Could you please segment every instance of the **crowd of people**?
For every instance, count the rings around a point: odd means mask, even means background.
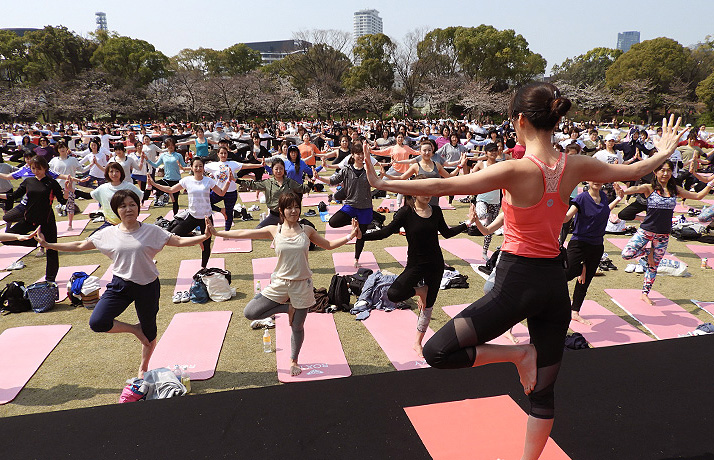
[[[88,125],[84,123],[2,125],[0,193],[7,229],[0,237],[2,244],[39,245],[46,250],[46,280],[54,281],[60,266],[59,252],[96,249],[113,260],[113,278],[90,317],[92,331],[135,334],[142,346],[139,376],[146,372],[156,341],[160,289],[154,256],[166,246],[201,246],[201,267],[209,265],[212,236],[273,240],[278,262],[270,284],[246,304],[243,315],[253,320],[287,312],[292,330],[291,374],[300,375],[299,358],[307,309],[315,303],[308,251],[310,243],[332,250],[355,238],[354,265],[357,270],[365,244],[402,231],[408,241],[407,265],[387,292],[394,303],[416,296],[419,311],[414,348],[434,368],[460,368],[496,362],[514,362],[531,405],[524,458],[538,458],[547,439],[554,418],[554,386],[560,367],[564,338],[571,320],[589,323],[579,312],[603,253],[603,238],[611,210],[628,195],[634,197],[618,216],[631,221],[638,212],[646,211],[645,220],[622,252],[623,259],[641,258],[646,268],[641,300],[652,303],[648,295],[669,239],[676,198],[699,200],[711,192],[714,153],[706,154],[713,136],[703,127],[681,127],[671,118],[660,125],[574,123],[565,118],[572,104],[550,83],[530,83],[513,96],[507,119],[500,124],[469,120],[436,120],[276,121],[246,125],[239,122]],[[493,287],[423,343],[445,265],[437,234],[449,239],[475,225],[483,235],[483,259],[487,259],[493,231],[501,226],[504,237]],[[351,226],[350,235],[329,241],[301,221],[302,196],[326,185],[340,189],[331,197],[343,206],[328,219],[331,227]],[[83,240],[58,243],[54,199],[71,226],[80,199],[97,200],[105,223]],[[268,214],[253,228],[232,229],[235,214],[248,220],[237,191],[261,191]],[[139,220],[139,210],[155,191],[154,206],[170,205],[181,221],[169,231]],[[390,222],[373,232],[367,228],[376,218],[372,203],[377,191],[396,192],[398,209]],[[469,211],[459,226],[447,226],[438,198],[468,195]],[[531,343],[504,347],[487,343],[527,319]],[[134,302],[139,322],[132,325],[115,319]],[[213,226],[213,211],[220,211],[226,219],[222,230]],[[712,222],[711,208],[700,215],[702,222]],[[187,209],[180,210],[181,192],[187,192]],[[571,301],[566,282],[577,279]],[[567,253],[561,246],[571,232]]]

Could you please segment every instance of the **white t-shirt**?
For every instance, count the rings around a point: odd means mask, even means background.
[[[222,189],[225,185],[226,181],[228,181],[230,176],[241,170],[243,165],[240,163],[233,161],[219,162],[210,162],[205,165],[204,170],[207,175],[216,181],[217,186]],[[228,188],[227,192],[232,192],[238,190],[234,181]]]
[[[133,183],[131,176],[132,170],[137,168],[139,164],[139,160],[136,160],[132,155],[126,155],[124,160],[122,160],[117,156],[112,157],[108,162],[115,162],[119,164],[123,168],[125,175],[124,183],[125,182]]]
[[[216,182],[210,177],[204,176],[201,181],[198,181],[192,176],[181,178],[179,183],[188,193],[188,211],[191,216],[197,219],[203,219],[212,215],[210,200],[210,192],[212,188],[216,186]]]
[[[124,280],[133,282],[140,285],[146,285],[152,282],[158,277],[159,273],[153,260],[156,254],[161,251],[172,235],[164,229],[155,225],[142,223],[138,229],[132,232],[124,232],[117,226],[109,226],[89,236],[88,240],[103,254],[112,259],[113,263],[113,274]]]
[[[54,157],[49,163],[49,168],[53,171],[59,175],[63,175],[73,176],[79,171],[83,171],[84,168],[81,166],[78,159],[74,157],[69,157],[63,161],[60,157]],[[61,187],[64,188],[66,180],[57,179]]]
[[[606,150],[601,150],[593,155],[593,158],[608,164],[623,164],[623,156],[621,151],[615,151],[615,155],[611,153]]]
[[[349,159],[350,159],[352,155],[350,154],[341,161],[337,166],[341,169],[347,167],[349,164]],[[375,165],[377,164],[377,160],[373,157],[370,157],[372,161],[372,164]]]

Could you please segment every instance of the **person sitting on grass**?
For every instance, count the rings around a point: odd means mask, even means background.
[[[120,224],[106,227],[94,233],[84,240],[64,243],[49,242],[39,228],[32,234],[41,246],[48,249],[48,254],[53,251],[79,252],[95,249],[112,259],[114,276],[92,312],[89,322],[90,327],[94,332],[129,333],[135,335],[142,345],[141,362],[137,376],[141,379],[148,368],[149,361],[156,345],[157,327],[156,320],[159,309],[160,288],[159,273],[153,258],[166,246],[184,247],[200,244],[210,237],[208,233],[192,237],[178,237],[157,226],[139,222],[140,201],[139,194],[131,190],[123,189],[116,192],[110,201],[110,207],[120,220]],[[126,310],[133,301],[140,322],[132,325],[115,319]]]

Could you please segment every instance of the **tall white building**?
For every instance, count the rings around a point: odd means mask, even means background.
[[[635,44],[640,43],[640,31],[625,31],[627,32],[618,33],[617,45],[616,48],[626,52]]]
[[[383,33],[383,23],[378,11],[373,9],[364,9],[366,10],[361,10],[354,13],[354,34],[353,39],[355,40],[364,35]]]
[[[97,29],[98,30],[108,31],[107,22],[106,13],[102,12],[95,12]]]

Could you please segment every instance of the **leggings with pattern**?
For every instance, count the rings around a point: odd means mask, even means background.
[[[644,281],[642,291],[645,294],[649,294],[655,279],[659,264],[666,252],[669,239],[669,234],[660,234],[647,231],[640,228],[630,240],[622,251],[622,257],[626,260],[644,256],[646,257],[647,265],[644,276]],[[651,266],[647,257],[651,251],[654,264]],[[651,250],[647,247],[648,242],[651,242]]]
[[[483,226],[487,226],[493,222],[499,214],[501,206],[500,204],[492,204],[481,201],[477,201],[475,206],[477,215]],[[484,235],[483,250],[485,253],[488,249],[493,236],[492,234]]]

